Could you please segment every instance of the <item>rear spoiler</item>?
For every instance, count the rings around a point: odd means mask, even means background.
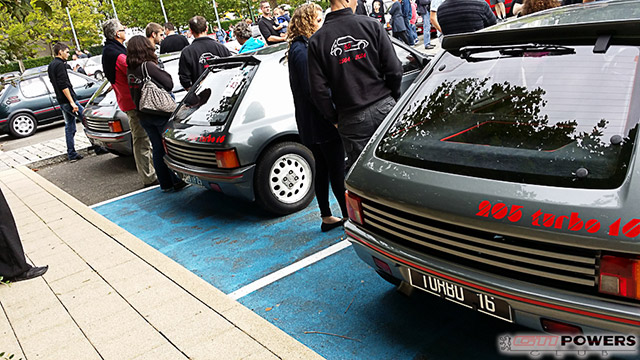
[[[243,64],[256,65],[260,63],[261,61],[252,55],[237,55],[228,57],[219,58],[221,57],[210,58],[206,59],[207,65],[209,66],[221,64]]]

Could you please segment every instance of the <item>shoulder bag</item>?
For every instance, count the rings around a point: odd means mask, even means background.
[[[147,70],[146,62],[142,64],[143,84],[141,90],[141,94],[139,102],[139,111],[146,113],[165,115],[174,111],[177,105],[171,94],[164,89],[156,85],[150,77]]]

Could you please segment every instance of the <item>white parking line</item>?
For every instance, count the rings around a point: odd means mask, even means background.
[[[334,254],[352,245],[349,240],[344,240],[292,264],[284,268],[274,272],[243,287],[227,295],[235,300],[239,299],[274,282],[316,262]]]
[[[113,202],[119,200],[135,195],[141,193],[154,189],[158,188],[160,186],[158,185],[154,185],[156,186],[152,186],[145,188],[126,194],[107,200],[93,205],[89,206],[89,208],[94,209],[93,208]]]

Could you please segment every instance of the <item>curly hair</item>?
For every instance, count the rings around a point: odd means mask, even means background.
[[[531,14],[540,11],[559,6],[556,0],[524,0],[521,14],[522,16]]]
[[[252,30],[250,25],[245,22],[239,22],[236,26],[233,31],[235,37],[237,38],[241,38],[246,40],[252,37]]]
[[[312,36],[316,30],[315,25],[318,11],[322,12],[322,8],[318,4],[312,3],[303,5],[296,9],[291,19],[287,32],[287,40],[290,44],[297,37],[302,35],[308,38]]]
[[[148,61],[154,62],[156,65],[158,62],[157,57],[155,53],[155,47],[151,43],[148,38],[141,35],[137,35],[130,39],[127,45],[127,56],[126,60],[127,66],[131,69],[136,69],[145,62]]]

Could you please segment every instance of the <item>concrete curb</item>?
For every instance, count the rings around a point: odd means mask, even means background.
[[[20,166],[15,168],[63,203],[80,216],[116,241],[194,297],[273,353],[283,359],[322,359],[322,357],[283,331],[228,296],[182,266],[91,209],[30,169],[25,166]]]

